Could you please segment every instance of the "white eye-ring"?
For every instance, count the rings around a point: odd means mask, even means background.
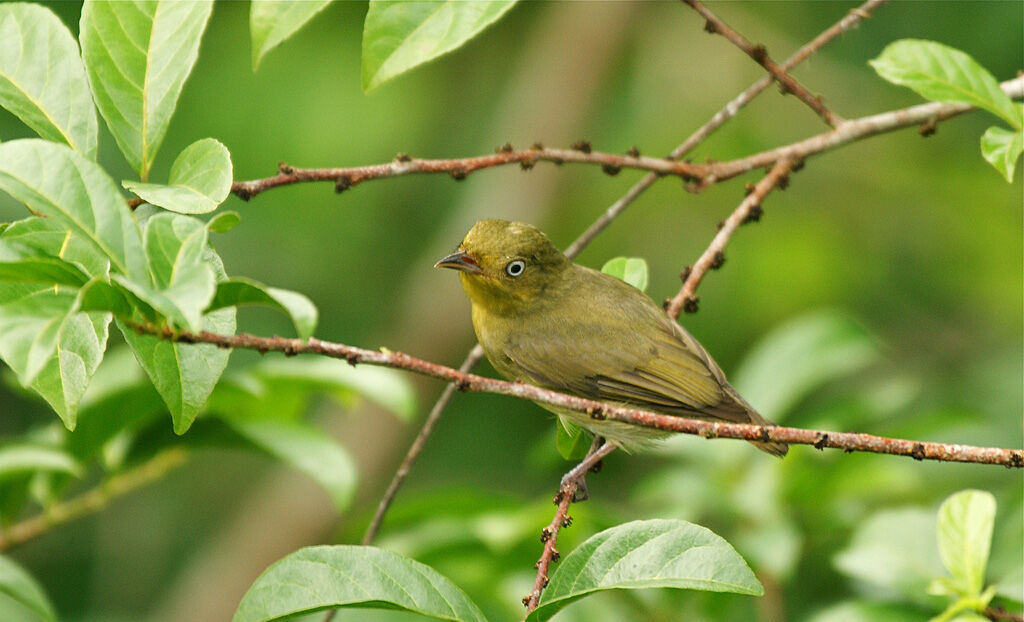
[[[512,277],[517,277],[524,272],[526,265],[524,261],[519,259],[511,261],[505,266],[505,273]]]

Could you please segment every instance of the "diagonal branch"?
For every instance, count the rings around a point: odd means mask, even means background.
[[[705,31],[714,34],[720,34],[739,48],[768,71],[774,79],[778,82],[783,93],[792,93],[799,99],[806,104],[831,127],[837,127],[843,123],[842,119],[826,108],[821,98],[812,94],[797,81],[786,73],[786,68],[775,63],[768,55],[766,48],[762,45],[756,45],[752,44],[717,17],[698,0],[682,0],[706,19]]]
[[[1024,450],[927,442],[882,437],[866,434],[823,431],[765,425],[715,422],[654,413],[582,398],[521,383],[498,380],[464,372],[405,354],[384,349],[377,351],[311,338],[260,337],[248,334],[222,335],[209,332],[174,331],[167,327],[128,322],[137,332],[176,342],[212,344],[222,348],[252,349],[261,352],[275,351],[290,355],[312,353],[345,360],[353,365],[361,363],[407,370],[455,384],[458,390],[500,394],[582,412],[597,420],[611,420],[664,431],[697,435],[707,438],[729,438],[754,441],[812,445],[819,449],[828,448],[908,456],[920,460],[929,460],[994,464],[1018,468],[1024,467]]]

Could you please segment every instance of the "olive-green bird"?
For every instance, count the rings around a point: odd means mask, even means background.
[[[751,407],[728,382],[722,370],[699,343],[641,291],[616,278],[572,262],[539,230],[529,224],[492,219],[476,222],[457,249],[434,265],[458,270],[461,283],[472,304],[472,321],[479,341],[493,366],[509,379],[588,398],[660,413],[721,421],[772,425]],[[545,408],[629,451],[664,437],[667,433],[620,422],[593,419],[587,415],[541,404]],[[756,447],[781,458],[788,446],[777,442],[752,442]]]

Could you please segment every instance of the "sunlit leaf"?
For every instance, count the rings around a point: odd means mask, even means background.
[[[415,67],[460,47],[502,16],[515,5],[515,0],[468,2],[453,0],[432,0],[420,2],[406,2],[399,0],[371,0],[364,25],[362,53],[362,83],[364,91],[372,91],[385,82]]]
[[[685,521],[660,519],[626,523],[596,534],[574,550],[560,562],[541,598],[538,608],[526,618],[530,621],[546,620],[568,604],[595,592],[613,589],[634,589],[663,587],[758,595],[764,590],[746,563],[729,543],[706,528]]]
[[[605,273],[616,277],[628,283],[641,291],[646,291],[648,284],[648,267],[646,262],[643,258],[625,257],[617,257],[608,261],[602,266],[601,271]]]
[[[965,490],[951,496],[943,502],[938,515],[938,547],[943,563],[952,576],[957,590],[963,596],[977,596],[983,587],[996,511],[996,501],[991,493],[977,490]]]
[[[226,233],[240,223],[241,217],[239,213],[234,211],[222,211],[208,221],[206,226],[211,233]]]
[[[98,123],[85,72],[76,42],[70,31],[50,9],[31,3],[0,3],[0,104],[44,138],[65,143],[90,159],[95,159]]]
[[[52,605],[37,581],[21,567],[7,557],[0,555],[0,609],[6,622],[57,622],[58,618]]]
[[[42,256],[55,257],[80,268],[87,276],[106,276],[109,272],[110,261],[93,246],[83,241],[80,236],[74,235],[52,219],[32,216],[12,223],[5,229],[0,237],[4,242],[16,245],[20,248],[30,248],[35,250],[34,256]]]
[[[150,204],[183,214],[199,214],[211,212],[226,199],[230,191],[232,180],[232,165],[229,152],[223,144],[211,137],[192,143],[181,152],[172,164],[167,184],[157,184],[129,181],[123,181],[122,185]]]
[[[927,99],[948,102],[960,102],[983,108],[1002,118],[1019,130],[1022,126],[1022,110],[1003,92],[995,78],[969,55],[957,49],[932,41],[904,39],[889,44],[878,57],[869,62],[881,77],[891,82],[908,87]]]
[[[318,318],[317,309],[307,297],[299,293],[266,286],[250,279],[234,278],[217,284],[216,293],[207,310],[251,304],[265,305],[277,309],[290,317],[300,338],[309,338],[315,330]]]
[[[83,58],[95,101],[122,153],[144,181],[165,134],[182,88],[196,61],[200,40],[212,9],[212,1],[195,0],[186,2],[170,0],[132,2],[88,0],[83,7],[80,25],[80,37]]]
[[[77,477],[81,476],[84,468],[73,457],[59,448],[36,444],[22,443],[0,445],[0,479],[29,472],[44,471],[54,471]]]
[[[1008,183],[1012,183],[1016,165],[1024,148],[1024,134],[1020,130],[1014,131],[996,126],[987,129],[981,139],[981,148],[983,157],[1004,176]]]
[[[457,586],[428,566],[380,548],[357,546],[314,546],[300,549],[272,565],[260,575],[244,596],[233,618],[234,622],[263,622],[335,608],[381,608],[406,611],[437,619],[459,621],[485,621],[483,614]]]
[[[252,53],[252,70],[256,71],[264,56],[271,50],[292,36],[317,14],[329,4],[331,0],[306,0],[302,1],[286,0],[252,0],[250,14],[251,49]]]

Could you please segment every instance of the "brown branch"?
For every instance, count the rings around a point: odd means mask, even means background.
[[[726,220],[722,222],[719,230],[707,248],[692,267],[684,270],[684,281],[681,289],[667,304],[666,311],[674,319],[678,319],[680,311],[696,312],[698,299],[695,295],[695,290],[709,269],[720,267],[724,261],[724,250],[734,232],[744,223],[759,218],[762,202],[768,193],[778,185],[783,184],[794,165],[790,160],[781,160],[772,169],[751,191]]]
[[[987,607],[982,613],[982,615],[990,620],[997,622],[1024,622],[1024,615],[1009,612],[1000,607]]]
[[[824,431],[774,426],[706,421],[662,414],[608,404],[517,382],[509,382],[467,373],[405,354],[384,349],[377,351],[311,338],[306,340],[280,337],[261,337],[248,334],[222,335],[209,332],[174,331],[169,328],[131,322],[129,326],[138,332],[181,343],[207,343],[223,348],[253,349],[260,352],[277,351],[290,355],[312,353],[345,360],[354,365],[360,363],[403,369],[456,384],[459,390],[500,394],[582,412],[597,420],[613,420],[653,429],[701,436],[705,438],[729,438],[754,441],[812,445],[819,449],[829,448],[906,456],[925,460],[995,464],[1017,468],[1024,467],[1024,450],[917,441],[882,437],[866,434]]]
[[[780,85],[780,90],[784,93],[792,93],[799,99],[806,104],[831,127],[837,127],[842,124],[843,120],[825,107],[821,98],[812,94],[796,80],[786,73],[786,68],[775,63],[768,55],[766,48],[762,45],[753,45],[737,32],[732,29],[697,0],[682,0],[706,19],[705,30],[710,33],[721,35],[740,49],[763,67]]]
[[[158,454],[150,460],[119,474],[114,475],[94,488],[68,500],[56,503],[37,515],[26,519],[0,531],[0,552],[16,546],[45,533],[54,527],[102,509],[113,499],[154,481],[185,462],[187,453],[179,449],[171,449]]]

